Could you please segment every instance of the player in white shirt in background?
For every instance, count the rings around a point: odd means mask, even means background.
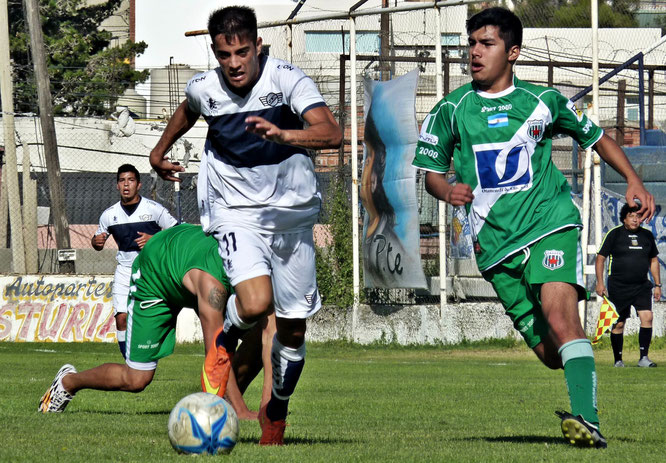
[[[185,169],[165,158],[167,150],[203,116],[209,126],[198,179],[198,199],[203,229],[218,239],[220,253],[235,292],[227,302],[224,330],[216,338],[216,349],[210,349],[202,373],[203,388],[216,394],[222,386],[215,379],[215,365],[229,361],[228,353],[233,355],[239,337],[264,316],[275,311],[277,331],[272,347],[273,385],[271,399],[260,409],[261,445],[282,445],[289,397],[293,392],[304,365],[306,318],[317,312],[321,305],[317,287],[312,229],[319,213],[321,197],[308,149],[337,148],[342,140],[342,132],[313,81],[294,65],[262,54],[262,39],[257,36],[256,16],[250,7],[227,7],[211,13],[208,25],[213,51],[221,67],[192,77],[186,88],[187,97],[172,116],[162,136],[150,156],[151,166],[166,180],[179,181],[174,174]]]
[[[109,236],[113,236],[118,248],[116,259],[118,263],[114,276],[113,289],[113,305],[116,324],[118,342],[121,353],[125,358],[125,343],[127,320],[127,301],[131,269],[134,260],[147,241],[156,233],[163,229],[169,228],[177,224],[177,220],[160,203],[144,198],[139,195],[141,184],[139,171],[132,164],[123,164],[117,171],[117,188],[120,194],[120,201],[111,206],[101,214],[97,231],[91,239],[91,246],[98,251],[102,250]]]

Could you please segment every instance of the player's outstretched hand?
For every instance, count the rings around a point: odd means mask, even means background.
[[[468,184],[458,183],[451,188],[446,196],[445,201],[450,204],[454,206],[460,206],[464,205],[473,201],[474,197],[471,187]]]
[[[641,181],[637,182],[629,182],[626,193],[625,198],[629,206],[633,207],[637,205],[635,201],[637,199],[640,203],[640,208],[637,213],[641,222],[648,223],[654,216],[656,208],[654,198],[645,188]]]
[[[286,143],[284,136],[284,132],[274,124],[259,116],[250,116],[245,119],[246,124],[246,131],[262,137],[264,139],[279,143]]]
[[[183,180],[174,175],[177,173],[185,171],[184,167],[180,166],[179,162],[173,162],[169,161],[165,156],[158,162],[153,163],[151,158],[151,165],[156,172],[162,179],[175,182],[180,182]]]

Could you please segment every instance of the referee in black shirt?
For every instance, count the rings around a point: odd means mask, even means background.
[[[630,309],[633,305],[640,319],[639,341],[640,351],[639,367],[654,367],[658,366],[647,357],[652,335],[652,299],[658,301],[661,297],[661,284],[659,263],[657,257],[658,251],[654,237],[650,231],[640,227],[640,221],[637,214],[639,207],[630,207],[625,203],[620,212],[621,225],[610,230],[605,236],[597,256],[595,266],[597,283],[596,292],[600,295],[606,295],[615,306],[620,317],[611,330],[611,342],[614,355],[615,367],[625,367],[622,360],[623,336],[625,321],[630,315]],[[608,290],[605,288],[603,275],[605,259],[609,256],[608,283]],[[654,287],[647,277],[648,269],[654,281]]]

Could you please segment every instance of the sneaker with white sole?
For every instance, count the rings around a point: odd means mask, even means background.
[[[622,360],[618,360],[618,361],[614,363],[614,367],[619,368],[625,367],[625,365]]]
[[[40,401],[38,410],[44,413],[59,413],[64,411],[68,404],[72,399],[74,395],[67,392],[62,385],[62,378],[69,374],[78,373],[74,366],[67,364],[62,366],[56,375],[50,387],[42,397]]]
[[[657,367],[657,364],[653,362],[646,356],[643,356],[639,361],[637,366],[640,367],[646,368],[650,368]]]
[[[562,422],[561,424],[562,432],[565,438],[571,444],[579,447],[598,448],[607,448],[607,441],[601,434],[596,426],[588,422],[581,416],[576,416],[564,411],[556,411],[556,415],[561,418]]]

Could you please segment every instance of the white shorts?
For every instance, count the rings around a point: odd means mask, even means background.
[[[223,224],[213,233],[219,244],[219,251],[224,263],[224,267],[232,286],[249,279],[264,275],[270,276],[273,288],[273,299],[276,317],[295,319],[304,319],[315,314],[321,308],[321,300],[317,286],[314,242],[312,230],[285,234],[264,234],[231,224]]]
[[[127,302],[129,291],[129,287],[131,271],[131,267],[127,267],[118,265],[115,272],[114,276],[112,294],[112,298],[114,313],[114,317],[120,313],[127,313]]]

